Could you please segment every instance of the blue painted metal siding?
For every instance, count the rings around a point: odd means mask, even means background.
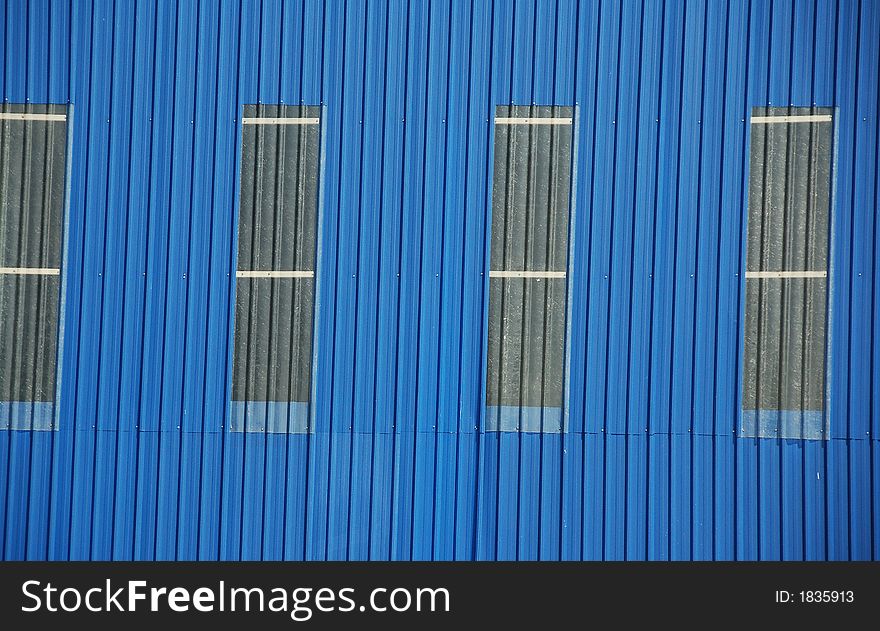
[[[880,257],[878,253],[878,86],[880,74],[880,4],[870,0],[740,1],[417,1],[10,0],[0,4],[0,91],[8,102],[69,103],[72,114],[63,356],[58,431],[0,431],[0,545],[5,559],[581,559],[867,559],[880,557]],[[838,137],[833,222],[829,441],[738,438],[749,112],[754,105],[835,106]],[[313,434],[229,433],[232,299],[242,107],[244,103],[323,104],[325,136]],[[576,104],[578,113],[571,294],[569,428],[562,434],[482,433],[493,115],[496,104]]]

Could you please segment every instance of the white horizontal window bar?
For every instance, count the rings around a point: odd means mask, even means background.
[[[571,117],[495,117],[495,124],[527,125],[569,125],[573,122]]]
[[[314,278],[314,270],[289,270],[273,271],[251,270],[238,270],[235,277],[242,278]]]
[[[61,273],[59,268],[35,268],[13,267],[0,267],[0,274],[19,275],[42,275],[57,276]]]
[[[750,272],[746,271],[746,278],[758,278],[762,279],[779,278],[827,278],[827,271],[754,271]]]
[[[315,125],[319,124],[319,118],[315,117],[246,117],[241,120],[244,125]]]
[[[512,271],[490,270],[489,274],[490,278],[566,278],[566,272],[560,271]]]
[[[751,117],[751,123],[763,123],[767,124],[782,123],[799,123],[822,122],[832,122],[832,117],[829,113],[822,115],[801,115],[761,116],[755,116]]]
[[[67,115],[63,114],[27,113],[9,112],[0,112],[0,120],[31,121],[65,121]]]

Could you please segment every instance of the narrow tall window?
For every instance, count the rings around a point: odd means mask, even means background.
[[[818,439],[827,437],[825,408],[826,394],[828,270],[833,138],[832,110],[828,108],[753,108],[750,127],[751,142],[747,244],[744,347],[741,434],[745,436]]]
[[[486,430],[493,431],[560,432],[563,426],[566,323],[573,108],[556,106],[497,106],[495,119],[494,162],[489,288]]]
[[[320,108],[316,106],[247,105],[244,112],[242,135],[241,181],[232,389],[231,430],[279,433],[308,432],[312,366],[312,339],[315,293],[316,236],[318,208],[320,133]]]
[[[0,429],[23,429],[48,430],[54,426],[56,390],[56,368],[59,328],[59,305],[62,253],[67,144],[66,106],[6,104],[0,108]]]

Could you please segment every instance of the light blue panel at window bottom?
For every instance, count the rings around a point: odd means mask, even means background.
[[[40,402],[14,401],[12,402],[0,402],[0,430],[22,430],[49,431],[53,430],[55,405],[53,402]]]
[[[487,406],[486,423],[486,431],[549,433],[560,433],[562,429],[562,408],[556,407],[543,407],[529,406],[525,407],[513,406]]]
[[[825,427],[825,416],[824,412],[816,410],[794,411],[790,410],[743,410],[740,431],[740,437],[773,438],[815,440],[828,439],[828,434]]]
[[[296,434],[309,433],[309,404],[305,402],[249,401],[231,401],[230,432],[271,433],[283,434],[287,433]]]

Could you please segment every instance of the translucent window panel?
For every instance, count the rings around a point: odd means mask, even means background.
[[[0,267],[60,268],[62,249],[62,219],[64,207],[66,164],[66,121],[54,121],[3,119],[0,123]],[[7,108],[0,111],[12,114]],[[30,115],[33,108],[28,108]]]
[[[59,277],[50,275],[0,274],[0,402],[55,402],[55,374],[59,296]]]
[[[825,424],[829,240],[833,135],[831,108],[755,108],[752,115],[747,246],[741,435],[750,436],[816,439],[826,437]]]
[[[831,188],[831,162],[833,147],[833,127],[831,121],[807,121],[803,122],[751,123],[751,141],[747,257],[747,271],[781,271],[826,270],[828,266],[828,250],[829,210]],[[829,108],[755,108],[752,118],[794,120],[804,117],[832,116]]]
[[[241,186],[238,246],[238,270],[314,270],[315,262],[320,136],[319,124],[310,123],[264,124],[247,123],[242,128]],[[317,119],[320,110],[316,107],[245,106],[245,118],[264,118]]]
[[[572,124],[496,123],[495,128],[490,270],[544,270],[565,271],[568,257],[568,225],[571,179]],[[497,108],[496,118],[543,119],[572,118],[572,107],[543,107],[505,106]]]
[[[232,408],[231,427],[233,431],[308,432],[308,410],[311,388],[317,222],[320,166],[320,108],[312,106],[245,105],[242,133],[242,157],[232,385]]]
[[[495,119],[493,192],[490,250],[487,379],[487,430],[492,431],[561,431],[563,406],[571,177],[573,108],[556,106],[498,106]]]
[[[310,379],[312,348],[312,326],[314,278],[238,278],[236,286],[235,341],[233,368],[233,399],[244,401],[262,400],[308,402],[310,397]]]
[[[0,429],[52,429],[56,393],[56,371],[59,325],[59,307],[66,177],[67,133],[66,107],[53,105],[28,105],[6,104],[0,107]]]
[[[489,405],[513,406],[562,407],[565,320],[566,278],[490,278],[488,370],[487,398]]]
[[[743,383],[743,410],[780,412],[749,417],[751,423],[762,423],[764,427],[761,436],[781,436],[790,438],[817,437],[814,432],[822,430],[825,392],[826,314],[827,297],[826,280],[822,278],[794,278],[790,279],[746,279],[746,302]]]

